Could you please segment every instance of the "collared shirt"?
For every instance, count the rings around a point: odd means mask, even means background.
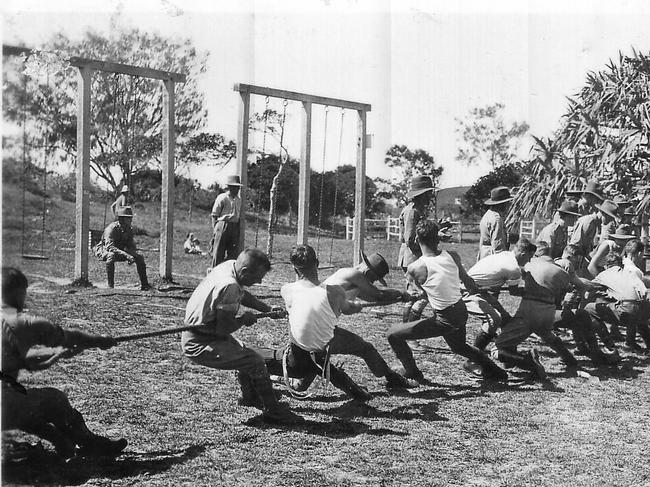
[[[240,327],[230,329],[217,322],[217,311],[223,311],[235,317],[239,309],[244,294],[244,290],[237,280],[235,268],[235,260],[227,260],[215,267],[197,287],[192,294],[186,306],[185,324],[189,326],[200,325],[205,325],[207,333],[213,333],[224,335],[232,333]]]
[[[551,257],[555,259],[561,257],[568,240],[568,228],[565,222],[561,219],[557,219],[544,227],[537,237],[537,241],[544,241],[549,244]]]
[[[241,209],[241,198],[238,196],[232,197],[228,191],[219,194],[216,198],[212,208],[211,215],[215,222],[220,220],[229,215],[230,217],[227,221],[231,223],[235,223],[239,222]]]
[[[508,246],[508,236],[501,216],[496,210],[488,209],[483,216],[480,222],[480,243],[479,260],[485,256],[507,250]]]
[[[422,255],[419,245],[416,240],[416,228],[418,223],[427,217],[412,201],[403,209],[399,216],[400,232],[402,236],[402,242],[399,253],[398,264],[401,267],[406,267]]]
[[[540,256],[532,259],[524,268],[523,277],[525,290],[524,299],[528,298],[549,303],[553,303],[561,299],[570,287],[570,274],[558,265],[548,256]]]
[[[484,289],[498,288],[507,283],[513,284],[521,279],[521,270],[513,251],[504,251],[499,253],[487,256],[477,262],[473,267],[468,270],[468,275],[473,278],[479,288]]]
[[[606,269],[597,275],[592,282],[601,284],[607,287],[608,293],[615,299],[622,301],[639,301],[645,298],[647,290],[642,280],[637,277],[632,273],[618,266],[614,266]]]
[[[133,252],[137,251],[133,236],[133,232],[131,227],[127,228],[119,224],[119,221],[115,221],[107,226],[103,234],[101,243],[104,251],[111,252],[118,250]]]
[[[578,245],[583,250],[583,255],[588,256],[594,248],[594,239],[601,224],[601,220],[598,214],[594,214],[584,215],[577,220],[569,239],[569,243]]]
[[[19,312],[14,308],[2,305],[2,372],[16,378],[20,370],[26,368],[25,358],[29,350],[36,345],[42,345],[50,347],[55,347],[61,345],[65,338],[63,329],[44,318],[34,316]]]

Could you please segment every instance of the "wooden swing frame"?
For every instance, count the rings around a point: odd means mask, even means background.
[[[247,178],[249,139],[250,106],[251,94],[302,102],[301,156],[300,160],[297,244],[308,244],[308,229],[311,159],[312,105],[316,104],[349,109],[357,111],[357,125],[358,129],[355,183],[355,214],[353,252],[353,265],[358,265],[361,261],[361,253],[364,248],[364,219],[366,183],[365,179],[366,171],[367,127],[367,112],[371,111],[371,105],[347,100],[319,96],[249,84],[237,83],[233,89],[239,93],[240,97],[237,139],[237,168],[243,187],[247,187]],[[240,217],[240,248],[245,248],[245,219]],[[246,208],[246,192],[242,191],[240,195],[242,202],[242,208]]]

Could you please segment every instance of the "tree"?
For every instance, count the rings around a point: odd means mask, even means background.
[[[45,51],[14,59],[5,64],[4,115],[11,121],[20,122],[24,113],[28,115],[30,132],[47,150],[72,166],[76,160],[76,103],[77,83],[76,70],[70,67],[66,60],[72,56],[104,60],[185,73],[188,82],[176,86],[175,112],[177,141],[176,150],[178,165],[198,163],[226,164],[234,155],[234,143],[218,135],[201,132],[206,115],[203,95],[198,88],[198,78],[206,69],[207,53],[198,53],[189,40],[174,40],[135,29],[115,28],[107,37],[88,31],[79,42],[59,34],[49,41]],[[159,80],[99,72],[95,72],[91,82],[91,145],[90,166],[93,174],[115,189],[135,172],[149,168],[159,168],[162,149],[162,88]]]
[[[522,182],[525,171],[525,164],[519,163],[509,163],[500,166],[478,180],[465,194],[465,199],[468,204],[468,208],[463,212],[466,216],[470,214],[477,215],[482,213],[484,209],[484,201],[490,197],[490,191],[494,188],[500,186],[507,186],[511,188],[519,186]]]
[[[406,145],[393,145],[386,151],[385,162],[387,166],[393,169],[393,176],[388,185],[388,191],[382,191],[382,196],[394,197],[402,206],[408,203],[406,195],[408,191],[411,179],[415,175],[426,175],[430,176],[435,187],[438,187],[438,182],[443,170],[443,167],[436,167],[434,158],[429,153],[422,149],[418,149],[411,151]]]
[[[650,118],[648,86],[650,82],[650,56],[632,50],[632,56],[619,55],[618,65],[611,61],[602,71],[588,73],[585,86],[575,95],[568,99],[568,108],[562,125],[550,139],[535,138],[534,156],[531,167],[531,174],[523,183],[513,203],[509,219],[513,220],[518,216],[528,217],[533,214],[549,215],[560,203],[568,189],[581,186],[589,179],[598,179],[607,192],[631,196],[638,192],[636,188],[650,183]]]
[[[493,169],[499,166],[513,161],[516,157],[518,147],[521,139],[529,129],[529,125],[525,122],[515,122],[508,124],[504,121],[502,112],[505,107],[501,102],[495,104],[471,109],[467,120],[456,119],[459,125],[456,130],[461,140],[456,159],[468,165],[473,165],[488,162]]]

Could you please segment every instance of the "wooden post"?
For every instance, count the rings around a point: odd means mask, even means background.
[[[309,213],[310,191],[310,184],[311,142],[312,106],[312,102],[303,102],[301,137],[301,156],[299,172],[299,194],[298,211],[297,234],[297,244],[307,244],[308,240]]]
[[[80,67],[78,79],[79,80],[77,110],[77,159],[76,182],[76,216],[75,239],[75,282],[82,284],[88,284],[88,259],[89,207],[90,165],[90,91],[93,69],[86,67]]]
[[[462,237],[463,231],[462,226],[462,222],[459,218],[458,226],[459,226],[458,232],[459,230],[459,238],[458,242],[461,243],[462,243]]]
[[[237,146],[236,163],[237,171],[240,177],[242,188],[240,192],[241,204],[241,208],[239,226],[239,250],[245,249],[245,214],[247,206],[247,178],[249,125],[250,109],[250,92],[240,92],[240,103],[238,127],[237,138]]]
[[[365,227],[364,223],[365,209],[365,197],[366,183],[365,179],[366,153],[366,112],[363,110],[358,110],[358,138],[355,189],[355,208],[354,231],[353,256],[353,264],[358,265],[361,260],[361,253],[364,249]]]
[[[169,79],[163,81],[164,87],[163,91],[162,164],[162,179],[160,245],[159,268],[160,277],[164,280],[172,281],[173,233],[174,183],[175,124],[174,116],[175,98],[175,84],[173,80]]]
[[[390,241],[391,225],[391,220],[390,215],[387,219],[386,234],[387,232],[387,241]]]

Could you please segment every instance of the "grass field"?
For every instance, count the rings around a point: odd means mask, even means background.
[[[556,356],[534,339],[524,346],[538,346],[556,387],[548,390],[535,383],[501,385],[476,381],[461,369],[462,359],[450,353],[441,339],[427,340],[432,350],[416,355],[421,369],[434,384],[397,395],[389,394],[357,358],[345,358],[345,370],[375,395],[367,407],[348,400],[335,389],[323,390],[309,401],[299,401],[284,395],[284,400],[310,421],[301,427],[273,427],[260,422],[257,409],[237,407],[238,388],[233,374],[194,366],[181,356],[178,335],[125,343],[106,351],[91,350],[46,371],[23,375],[22,382],[28,386],[50,385],[64,390],[92,427],[103,434],[128,438],[126,453],[113,462],[59,463],[49,445],[26,448],[23,442],[36,443],[36,438],[13,432],[3,433],[3,483],[7,485],[217,485],[238,486],[461,485],[484,486],[649,486],[650,402],[649,358],[625,354],[618,367],[595,369],[582,357],[579,361],[594,378],[566,377]],[[66,286],[73,274],[74,205],[56,200],[50,206],[47,261],[33,261],[20,259],[20,198],[15,187],[3,190],[3,263],[20,266],[30,278],[29,312],[48,316],[61,325],[116,335],[181,325],[187,294],[180,291],[143,293],[137,290],[135,268],[118,264],[115,291],[99,287],[83,289]],[[341,324],[371,340],[392,365],[398,366],[385,338],[387,327],[401,319],[399,305],[342,318]],[[186,215],[178,213],[175,224],[174,278],[180,285],[193,287],[205,272],[208,258],[182,255],[182,240],[189,229]],[[138,235],[153,278],[157,269],[157,208],[137,206],[135,224],[150,235]],[[278,346],[286,341],[286,322],[265,320],[236,334],[248,344]],[[278,263],[261,286],[252,287],[252,292],[273,304],[280,304],[278,287],[294,278],[288,265]],[[351,263],[351,243],[336,239],[333,250],[334,266]],[[397,245],[380,240],[367,240],[367,251],[379,250],[392,262],[396,261]],[[205,244],[209,236],[208,215],[195,214],[193,230]],[[457,249],[469,267],[476,251],[475,244],[446,244]],[[277,239],[277,260],[285,260],[293,238],[284,235]],[[90,278],[96,285],[106,283],[102,265],[91,259]],[[393,269],[388,279],[390,286],[403,286],[401,271]],[[330,239],[321,239],[321,261],[328,265]],[[95,206],[91,226],[102,222],[103,207]],[[468,340],[474,338],[479,322],[469,320]],[[513,313],[518,301],[506,295],[504,305]],[[322,269],[322,278],[334,271]]]

